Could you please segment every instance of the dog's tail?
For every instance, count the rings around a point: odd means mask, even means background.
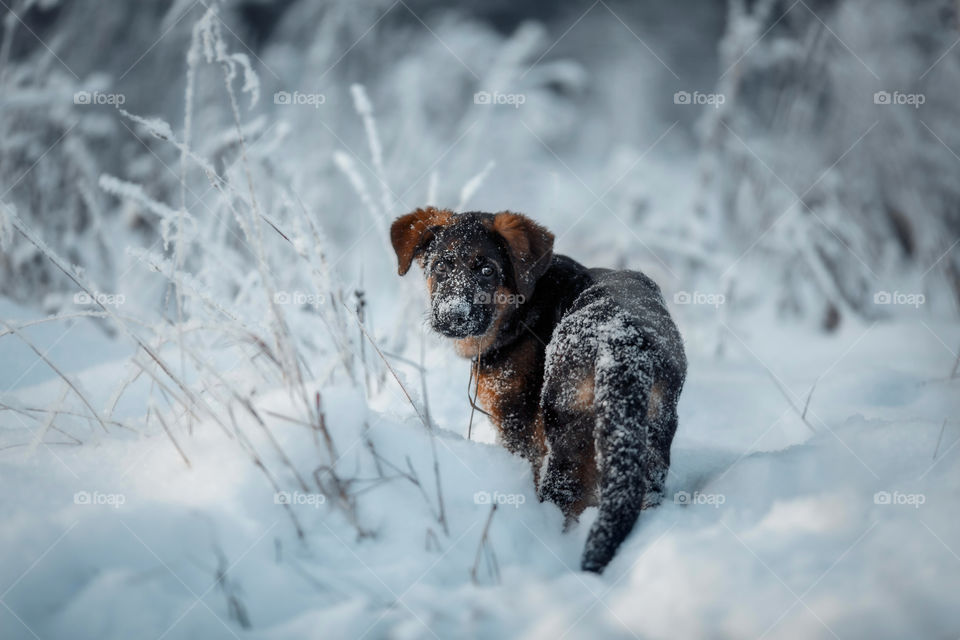
[[[656,383],[655,376],[657,368],[652,351],[638,331],[625,327],[605,343],[598,346],[596,370],[596,394],[597,422],[595,431],[598,469],[600,475],[599,512],[586,541],[581,566],[584,571],[602,572],[632,529],[643,506],[659,503],[669,461],[669,449],[673,433],[661,433],[660,405],[648,411],[651,403],[661,404],[660,398],[651,396]]]

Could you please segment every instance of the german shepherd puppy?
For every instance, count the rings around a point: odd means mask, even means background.
[[[582,558],[582,569],[601,573],[633,527],[641,510],[661,503],[677,421],[677,402],[685,379],[686,363],[682,341],[656,284],[641,272],[586,268],[568,257],[552,254],[554,235],[532,220],[518,213],[455,212],[429,207],[404,215],[391,224],[391,239],[402,277],[416,258],[424,270],[431,301],[432,328],[452,340],[459,355],[474,360],[480,404],[489,413],[504,447],[530,461],[539,497],[559,505],[570,525],[588,505],[599,505],[599,514],[589,533]]]

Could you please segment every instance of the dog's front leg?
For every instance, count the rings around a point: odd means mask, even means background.
[[[535,488],[539,490],[540,482],[540,470],[547,450],[543,430],[542,421],[538,414],[529,415],[525,412],[504,415],[496,424],[500,438],[500,443],[510,452],[523,457],[531,464]]]

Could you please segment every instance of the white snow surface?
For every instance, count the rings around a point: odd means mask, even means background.
[[[172,426],[190,467],[154,420],[140,435],[86,420],[73,433],[83,444],[32,444],[40,423],[9,411],[0,412],[3,491],[0,527],[0,638],[24,638],[502,638],[691,637],[850,638],[956,637],[960,632],[960,521],[955,517],[960,489],[956,380],[948,379],[954,356],[940,343],[960,344],[957,326],[899,321],[872,325],[852,323],[829,339],[790,326],[739,324],[720,358],[689,343],[690,364],[664,505],[645,512],[603,576],[579,572],[578,561],[595,509],[565,534],[559,509],[537,501],[527,463],[494,445],[490,425],[476,415],[473,442],[465,438],[469,413],[465,391],[469,365],[440,344],[429,349],[429,390],[448,534],[438,522],[430,436],[391,377],[368,403],[363,391],[337,378],[309,385],[322,392],[340,477],[351,480],[362,537],[337,506],[300,492],[256,424],[238,412],[237,424],[263,454],[306,536],[300,540],[276,493],[233,436],[202,420]],[[275,414],[298,418],[286,391],[263,391],[252,397],[280,446],[306,481],[331,461],[310,430]],[[66,369],[100,407],[128,372],[111,341],[81,320],[74,328],[86,344]],[[26,407],[60,397],[62,384],[42,363],[17,382],[30,360],[9,340],[0,343],[5,363],[3,402]],[[493,501],[499,504],[489,524],[489,542],[500,572],[492,571],[480,546]],[[133,386],[115,415],[135,413],[147,391]],[[53,347],[61,332],[38,327],[29,334],[41,348]],[[388,462],[381,480],[363,437],[365,422],[373,447]],[[409,389],[419,389],[416,374],[396,366]],[[30,315],[4,303],[4,317]],[[424,493],[397,470],[416,473]],[[51,430],[44,443],[72,441]],[[804,424],[799,415],[815,382]],[[103,362],[83,368],[94,352]],[[683,309],[674,309],[684,332]]]

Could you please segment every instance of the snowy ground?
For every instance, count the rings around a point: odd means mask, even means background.
[[[72,434],[82,445],[51,429],[36,443],[46,418],[2,411],[0,463],[4,487],[0,541],[0,638],[120,638],[486,637],[589,638],[600,637],[957,637],[960,633],[960,523],[955,516],[960,490],[957,379],[949,379],[960,327],[923,321],[873,324],[849,324],[832,339],[768,322],[721,329],[725,356],[715,357],[688,336],[691,359],[668,490],[676,498],[645,514],[605,574],[599,577],[576,570],[593,509],[572,532],[563,535],[559,510],[536,500],[529,471],[522,462],[491,443],[489,424],[475,424],[474,443],[465,439],[467,365],[433,343],[428,350],[430,408],[441,428],[436,451],[449,533],[438,523],[430,437],[391,377],[367,405],[360,391],[337,381],[320,384],[341,478],[351,479],[358,520],[352,525],[343,509],[297,490],[293,475],[277,462],[282,449],[310,487],[314,469],[330,461],[312,431],[279,416],[297,417],[285,390],[256,396],[277,446],[267,440],[266,431],[239,413],[236,422],[290,496],[303,541],[270,484],[233,435],[204,421],[173,426],[183,457],[155,421],[141,434],[76,420]],[[65,338],[77,351],[57,359],[100,407],[128,373],[119,347],[82,321]],[[61,381],[19,342],[1,341],[3,403],[46,407],[63,394]],[[60,341],[63,330],[42,326],[28,333],[42,350]],[[114,415],[135,415],[146,391],[133,386]],[[364,438],[364,422],[387,479],[381,481]],[[402,363],[395,365],[412,392],[419,389],[418,376]],[[694,336],[686,308],[673,308],[684,332]],[[24,321],[30,314],[5,303],[2,316]],[[502,502],[489,521],[489,545],[479,546],[492,511],[486,497]],[[804,425],[799,415],[815,382]]]

